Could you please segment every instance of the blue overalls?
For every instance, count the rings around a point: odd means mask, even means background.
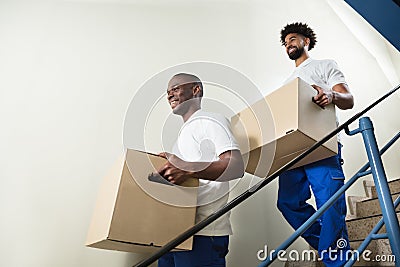
[[[339,144],[338,154],[329,158],[284,172],[279,176],[279,185],[277,206],[285,218],[294,229],[298,228],[311,216],[315,213],[314,207],[306,202],[311,197],[310,186],[315,197],[317,208],[320,208],[344,183],[344,176],[341,164],[341,145]],[[350,248],[345,220],[346,210],[345,195],[343,194],[311,227],[306,230],[302,236],[313,248],[317,249],[321,258],[326,266],[343,266],[346,260],[346,253]]]

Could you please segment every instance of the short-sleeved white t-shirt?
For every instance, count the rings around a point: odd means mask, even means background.
[[[222,115],[198,110],[184,123],[180,131],[172,152],[179,157],[186,161],[193,162],[210,162],[219,160],[219,155],[230,150],[239,150],[239,147],[231,131],[230,124],[228,120]],[[196,212],[196,223],[204,219],[227,203],[229,190],[229,182],[212,181],[199,179],[198,201],[198,206]],[[230,214],[229,212],[197,233],[197,235],[215,236],[228,235],[232,234],[230,219]]]
[[[298,66],[294,70],[293,72],[285,82],[285,84],[289,82],[298,77],[305,81],[307,83],[311,85],[316,85],[326,90],[332,90],[333,86],[341,83],[346,84],[345,78],[343,74],[339,69],[337,63],[333,60],[328,59],[318,60],[308,58]],[[337,136],[339,142],[340,142],[341,136],[339,132]],[[338,118],[336,114],[336,124],[339,125]]]
[[[285,82],[286,83],[298,77],[306,82],[311,85],[315,84],[323,89],[330,90],[337,84],[343,83],[346,84],[346,82],[343,73],[339,69],[337,63],[333,60],[327,59],[321,60],[317,60],[310,58],[308,58],[298,66],[294,70],[293,72]]]

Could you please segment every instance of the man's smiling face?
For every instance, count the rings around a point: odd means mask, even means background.
[[[167,98],[169,103],[175,114],[183,115],[188,109],[191,103],[190,104],[188,100],[195,98],[195,84],[191,81],[190,81],[185,77],[180,76],[176,76],[171,79],[168,84],[167,94]],[[187,101],[188,102],[183,105],[182,104]]]
[[[308,38],[296,33],[289,33],[285,38],[285,45],[286,51],[290,59],[294,60],[298,59],[304,52],[305,48],[305,46],[309,44],[306,43]]]

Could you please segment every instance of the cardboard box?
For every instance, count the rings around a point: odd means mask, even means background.
[[[302,80],[298,78],[285,85],[233,116],[231,120],[233,132],[239,144],[245,163],[247,162],[246,171],[259,177],[265,177],[273,173],[309,148],[336,128],[335,105],[330,105],[323,109],[316,104],[312,102],[312,97],[316,95],[317,91]],[[337,154],[337,137],[334,137],[292,167],[293,168],[317,161]]]
[[[173,186],[149,181],[149,177],[166,162],[164,158],[138,151],[128,149],[126,154],[113,169],[110,174],[104,180],[100,190],[88,235],[86,245],[90,247],[140,253],[151,253],[171,240],[195,224],[195,218],[197,199],[197,191],[198,179],[189,180],[185,185],[191,187]],[[180,250],[190,250],[192,246],[192,238],[187,240],[175,249]],[[170,204],[178,204],[182,206],[175,206]]]

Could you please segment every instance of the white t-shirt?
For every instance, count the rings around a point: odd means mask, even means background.
[[[305,81],[307,83],[311,85],[316,85],[326,90],[332,90],[333,86],[341,83],[346,84],[345,78],[343,74],[339,69],[337,63],[333,60],[328,59],[318,60],[308,58],[298,66],[294,70],[293,72],[285,82],[285,84],[289,82],[298,77]],[[339,132],[337,136],[339,143],[341,138],[341,137]],[[336,124],[339,125],[338,118],[336,114]]]
[[[210,162],[219,160],[218,156],[223,153],[230,150],[239,150],[239,147],[231,131],[229,121],[221,115],[198,110],[184,123],[180,131],[172,152],[179,157],[186,161],[193,162]],[[212,181],[199,179],[198,201],[198,206],[196,212],[196,223],[204,219],[227,203],[229,190],[229,182]],[[197,233],[197,235],[215,236],[228,235],[232,234],[230,219],[230,211]]]
[[[327,59],[321,60],[315,60],[311,58],[308,58],[298,66],[294,70],[293,72],[285,82],[285,84],[290,81],[298,77],[306,82],[311,85],[315,84],[323,89],[330,90],[337,84],[343,83],[346,84],[346,82],[343,73],[339,69],[336,62],[332,60]]]

